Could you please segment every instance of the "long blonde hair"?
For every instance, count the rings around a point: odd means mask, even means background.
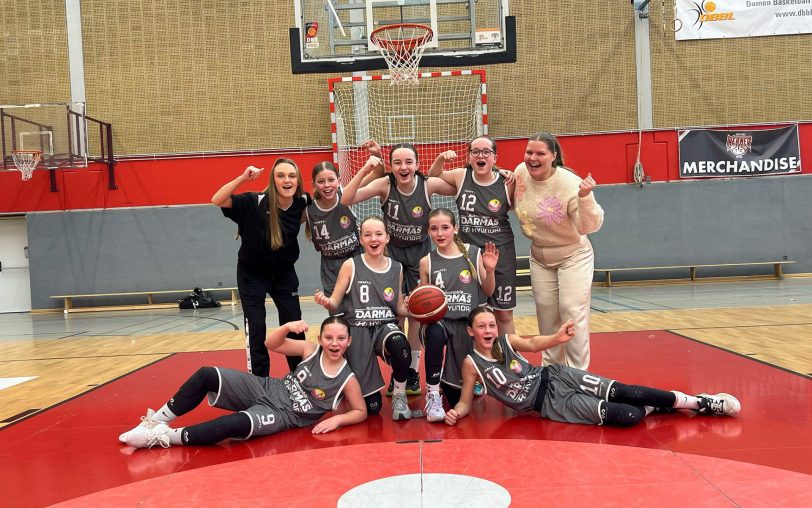
[[[293,160],[286,158],[278,158],[274,163],[271,171],[269,184],[264,191],[268,198],[269,216],[268,242],[272,250],[278,250],[283,247],[283,239],[280,215],[278,204],[279,200],[274,178],[275,176],[275,168],[279,165],[285,163],[289,164],[295,168],[297,176],[297,186],[293,200],[297,199],[303,195],[301,173],[297,165]]]
[[[479,274],[477,269],[470,258],[466,246],[455,231],[453,239],[454,242],[460,250],[464,258],[472,271],[472,275],[479,281]],[[436,208],[431,211],[428,216],[429,223],[432,218],[440,215],[444,215],[450,219],[452,226],[457,227],[456,219],[452,211],[447,208]]]

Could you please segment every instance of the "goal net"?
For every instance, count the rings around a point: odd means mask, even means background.
[[[389,150],[392,145],[405,142],[413,144],[418,152],[419,169],[426,175],[437,156],[444,151],[453,150],[458,154],[454,167],[464,165],[468,159],[467,145],[470,140],[487,133],[487,108],[485,70],[464,70],[462,71],[426,72],[419,74],[419,84],[391,83],[389,75],[343,77],[329,80],[334,160],[339,169],[341,182],[345,187],[369,157],[362,143],[373,138],[381,145],[387,169],[389,169]],[[359,220],[381,213],[379,199],[373,198],[352,207]],[[435,196],[431,199],[433,207],[448,207],[456,214],[453,196]]]

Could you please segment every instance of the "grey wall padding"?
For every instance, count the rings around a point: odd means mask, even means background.
[[[601,186],[594,191],[606,214],[602,230],[590,236],[596,251],[596,266],[604,268],[765,261],[789,259],[798,263],[784,267],[787,273],[812,272],[812,207],[808,204],[812,191],[812,175],[745,179],[656,183],[642,187],[627,185]],[[239,241],[233,240],[237,227],[214,206],[193,206],[36,213],[27,215],[31,281],[32,309],[61,307],[61,300],[49,299],[49,295],[189,289],[196,287],[236,286],[236,261]],[[300,233],[301,256],[296,268],[300,279],[300,295],[309,296],[320,286],[319,256]],[[687,275],[667,272],[615,273],[614,280]],[[519,257],[529,253],[529,243],[512,217]],[[720,274],[770,273],[770,267],[719,270]],[[108,299],[76,302],[80,305],[114,302]],[[144,299],[125,298],[120,303],[138,303]],[[165,301],[177,300],[182,295],[173,295]]]

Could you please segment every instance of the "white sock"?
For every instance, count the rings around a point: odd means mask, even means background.
[[[169,409],[167,403],[163,407],[156,411],[152,418],[156,421],[164,423],[168,423],[172,421],[178,417]]]
[[[673,390],[671,391],[676,395],[676,400],[674,404],[673,408],[678,409],[690,409],[695,410],[699,408],[699,402],[697,397],[688,395],[679,391]]]
[[[428,392],[430,392],[439,393],[440,389],[439,382],[438,384],[432,385],[431,384],[427,384],[427,388]]]
[[[421,352],[420,350],[414,351],[414,349],[411,353],[411,363],[410,368],[416,371],[419,369],[420,360]]]
[[[400,382],[396,380],[394,380],[393,394],[394,393],[403,393],[405,394],[406,381],[402,382]]]
[[[171,429],[167,434],[171,445],[183,445],[182,438],[182,433],[184,428],[179,428],[175,429]]]

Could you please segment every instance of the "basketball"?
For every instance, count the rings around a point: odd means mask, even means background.
[[[442,319],[447,310],[447,304],[445,294],[439,287],[432,285],[423,285],[416,288],[409,297],[407,306],[409,311],[416,320],[424,324],[429,324],[434,323]]]

